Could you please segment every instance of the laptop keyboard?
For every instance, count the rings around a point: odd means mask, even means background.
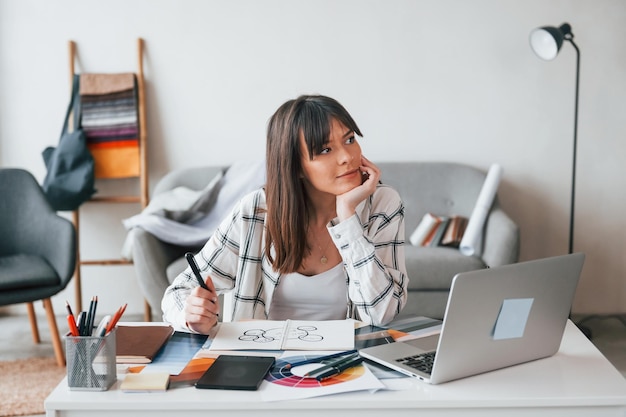
[[[424,373],[430,374],[431,373],[435,357],[435,351],[430,351],[432,352],[428,352],[416,355],[409,356],[404,358],[396,359],[396,361],[402,364],[413,368]]]

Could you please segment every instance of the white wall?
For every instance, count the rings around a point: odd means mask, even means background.
[[[528,33],[536,26],[570,23],[581,51],[578,180],[576,206],[575,250],[588,254],[574,308],[575,313],[626,312],[626,219],[626,168],[623,164],[626,144],[626,4],[623,0],[525,0],[407,0],[223,1],[111,0],[104,2],[77,0],[0,0],[0,167],[26,167],[42,180],[45,173],[40,151],[57,142],[68,98],[68,39],[77,41],[80,72],[136,71],[136,38],[145,38],[149,153],[151,186],[168,171],[187,165],[226,163],[263,154],[265,121],[283,101],[302,93],[323,93],[337,98],[350,110],[366,136],[361,143],[368,158],[376,160],[457,160],[485,169],[496,161],[505,168],[500,194],[504,208],[522,228],[522,260],[567,253],[574,107],[575,52],[567,43],[555,61],[545,62],[535,57],[528,46]],[[130,312],[142,312],[143,304],[131,267],[83,268],[83,299],[98,295],[104,312],[128,301]],[[136,205],[105,210],[83,209],[81,250],[85,256],[116,257],[125,235],[119,219],[133,215]],[[64,300],[74,301],[72,286],[53,299],[60,313]]]

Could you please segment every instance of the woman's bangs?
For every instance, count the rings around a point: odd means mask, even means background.
[[[310,159],[313,159],[313,156],[319,154],[327,143],[330,135],[330,131],[331,117],[318,106],[306,106],[303,110],[300,116],[300,132],[303,136],[308,149]]]

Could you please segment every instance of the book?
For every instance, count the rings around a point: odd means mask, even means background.
[[[439,216],[433,215],[435,219],[434,218],[434,223],[426,237],[423,240],[420,245],[425,247],[430,246],[434,238],[443,219],[441,216]]]
[[[167,372],[147,373],[142,372],[140,373],[130,373],[125,376],[120,385],[120,389],[124,392],[163,392],[168,389],[170,376]]]
[[[440,245],[442,246],[455,247],[459,246],[465,231],[468,221],[467,217],[461,216],[456,215],[451,217],[448,227],[441,240]]]
[[[116,363],[130,363],[139,364],[152,362],[155,356],[166,343],[172,335],[174,331],[173,327],[169,325],[118,325],[116,329]]]
[[[436,229],[433,233],[433,237],[428,243],[429,246],[434,247],[439,246],[446,231],[448,227],[450,222],[450,218],[446,216],[441,216],[440,218],[441,220]]]
[[[330,350],[349,350],[354,349],[354,331],[355,325],[353,320],[331,320],[317,321],[295,320],[250,320],[252,321],[228,322],[221,323],[209,347],[209,351],[214,350],[226,351],[231,350],[311,350],[317,351]]]
[[[439,217],[431,213],[426,213],[422,218],[420,222],[414,231],[411,235],[409,239],[412,245],[417,246],[423,246],[423,244],[428,238],[436,227],[440,221]]]

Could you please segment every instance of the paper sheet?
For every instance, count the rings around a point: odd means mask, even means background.
[[[317,321],[295,320],[250,320],[252,321],[229,322],[220,323],[217,333],[211,343],[209,350],[349,350],[354,349],[354,320],[333,320]]]
[[[487,174],[486,178],[475,205],[459,247],[461,253],[467,256],[480,256],[482,253],[482,241],[484,225],[497,191],[502,174],[502,167],[498,164],[492,164]]]
[[[156,356],[153,361],[145,366],[141,373],[166,372],[171,375],[178,375],[202,347],[207,340],[207,336],[182,332],[175,332],[169,340]]]
[[[302,399],[353,391],[368,390],[373,391],[386,388],[384,384],[380,382],[364,364],[349,369],[335,376],[321,381],[303,376],[305,372],[311,371],[310,366],[314,367],[320,365],[308,365],[286,369],[286,365],[297,362],[326,355],[333,352],[326,351],[312,352],[302,352],[286,351],[282,357],[278,359],[260,386],[260,391],[263,401],[272,401]]]

